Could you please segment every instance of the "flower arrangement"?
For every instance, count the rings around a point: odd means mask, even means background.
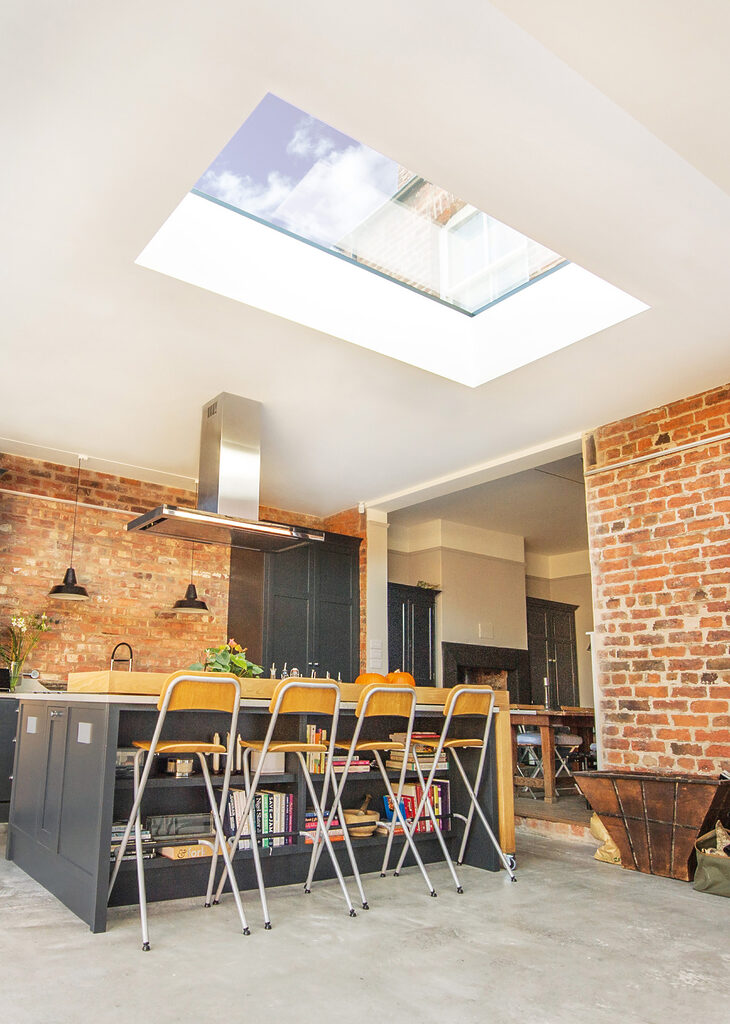
[[[51,629],[52,623],[44,613],[32,615],[21,613],[11,616],[9,625],[5,628],[5,635],[0,646],[0,659],[6,663],[10,670],[10,691],[14,691],[21,678],[23,665],[29,655],[37,645],[45,633]]]
[[[250,662],[246,657],[246,648],[241,647],[232,637],[227,643],[219,647],[211,647],[206,649],[202,660],[189,666],[192,671],[221,672],[230,673],[240,677],[252,678],[261,675],[263,671],[263,667]]]

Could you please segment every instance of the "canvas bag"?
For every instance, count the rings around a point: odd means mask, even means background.
[[[698,891],[726,897],[730,897],[730,856],[719,856],[710,854],[704,851],[717,848],[717,830],[712,830],[697,839],[695,845],[697,860],[697,867],[694,879],[694,889]]]

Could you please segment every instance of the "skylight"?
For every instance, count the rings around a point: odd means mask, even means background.
[[[268,93],[135,260],[137,264],[474,388],[648,309],[645,304],[368,147]]]
[[[560,256],[395,162],[269,93],[260,103],[196,184],[192,192],[279,229],[471,316],[564,263]]]

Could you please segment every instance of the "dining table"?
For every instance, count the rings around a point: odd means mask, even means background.
[[[537,705],[510,705],[510,722],[512,737],[513,765],[516,771],[518,749],[517,744],[517,737],[520,725],[531,731],[539,731],[541,740],[543,775],[533,778],[514,774],[514,786],[543,789],[545,802],[552,803],[559,799],[556,781],[555,754],[555,736],[557,731],[573,733],[581,737],[580,753],[589,754],[595,728],[595,713],[593,708],[576,707],[552,709]]]

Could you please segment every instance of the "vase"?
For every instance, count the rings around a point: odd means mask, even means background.
[[[9,689],[11,693],[15,691],[16,687],[22,678],[22,662],[16,661],[12,661],[10,664]]]

